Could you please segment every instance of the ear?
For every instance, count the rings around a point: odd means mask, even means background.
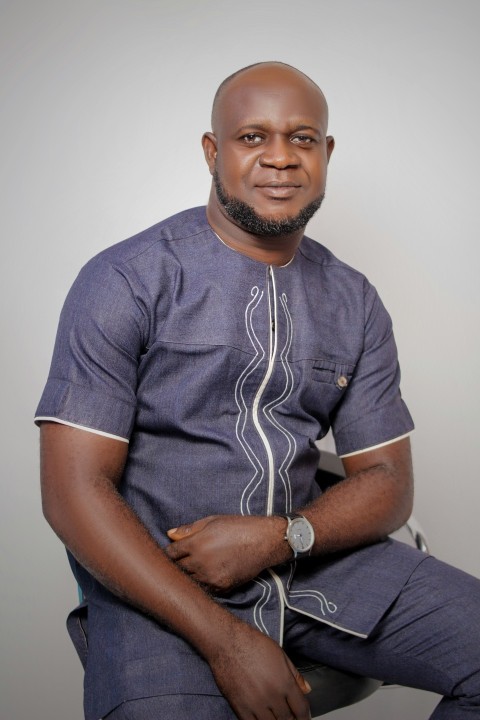
[[[330,158],[331,155],[335,146],[335,141],[333,137],[334,136],[327,136],[326,139],[327,158],[327,162],[329,162]]]
[[[214,134],[210,132],[205,132],[202,138],[202,145],[206,161],[209,168],[210,173],[213,175],[215,168],[216,159],[217,153],[217,142],[216,138]]]

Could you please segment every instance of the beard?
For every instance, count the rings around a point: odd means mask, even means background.
[[[294,216],[287,216],[277,219],[270,218],[266,216],[259,215],[252,206],[239,199],[229,195],[222,184],[216,169],[213,176],[217,196],[220,203],[230,218],[248,232],[256,236],[273,237],[287,235],[304,228],[320,207],[324,198],[324,194],[322,194],[303,208]]]

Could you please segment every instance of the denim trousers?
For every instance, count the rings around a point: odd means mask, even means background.
[[[429,556],[416,569],[400,595],[367,639],[352,636],[287,610],[285,626],[284,649],[340,669],[398,684],[427,690],[444,696],[432,714],[431,720],[469,720],[480,716],[480,580]],[[224,699],[218,696],[165,695],[125,702],[106,716],[110,720],[169,720],[173,719],[212,720],[233,720],[235,716]]]

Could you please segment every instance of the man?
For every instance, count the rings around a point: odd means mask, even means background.
[[[213,181],[208,207],[186,211],[98,255],[81,271],[62,312],[51,373],[35,419],[41,424],[43,501],[46,517],[71,553],[71,562],[88,604],[88,644],[85,684],[86,720],[166,718],[308,719],[307,686],[287,656],[292,650],[344,669],[444,693],[434,718],[467,718],[480,711],[480,582],[386,536],[406,521],[412,507],[412,473],[408,435],[414,426],[399,393],[399,371],[390,320],[376,293],[363,276],[337,260],[327,249],[305,237],[303,228],[322,202],[333,138],[327,135],[327,107],[320,89],[302,73],[282,63],[261,63],[239,71],[220,85],[213,107],[212,130],[202,137],[205,156]],[[348,479],[322,494],[314,481],[318,455],[314,442],[332,428]]]

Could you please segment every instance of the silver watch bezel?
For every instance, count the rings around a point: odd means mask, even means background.
[[[310,555],[315,539],[315,535],[313,527],[309,521],[303,515],[295,514],[285,515],[288,523],[285,535],[285,539],[288,543],[294,554],[294,558],[296,558]],[[296,526],[303,525],[310,536],[310,540],[307,546],[298,547],[293,532]]]

